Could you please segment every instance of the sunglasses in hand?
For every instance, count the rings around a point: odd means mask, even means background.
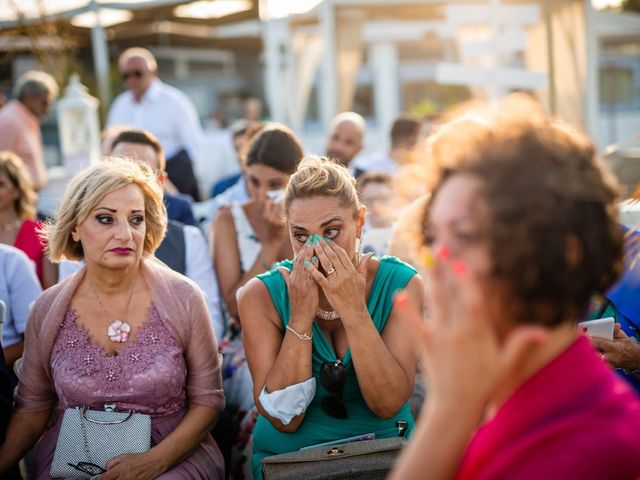
[[[347,418],[347,414],[346,407],[342,399],[342,395],[345,385],[345,374],[344,367],[341,360],[339,358],[334,362],[326,362],[321,365],[320,372],[320,384],[331,394],[321,400],[321,407],[325,413],[335,418],[342,419]]]
[[[98,465],[88,462],[79,462],[76,464],[68,463],[66,464],[77,470],[86,474],[94,476],[102,474],[106,472],[106,470]]]

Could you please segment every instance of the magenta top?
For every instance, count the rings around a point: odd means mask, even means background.
[[[583,480],[592,480],[608,478],[619,480],[637,480],[640,476],[640,401],[632,389],[612,372],[594,351],[586,337],[581,336],[566,350],[524,383],[498,411],[496,415],[479,429],[470,442],[457,475],[457,479],[542,479],[548,480],[576,478]]]

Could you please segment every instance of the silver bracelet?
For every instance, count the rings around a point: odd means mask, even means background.
[[[311,341],[313,337],[313,333],[309,334],[305,333],[299,333],[287,324],[286,329],[293,333],[299,340],[304,341]]]

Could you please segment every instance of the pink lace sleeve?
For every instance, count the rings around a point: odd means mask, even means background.
[[[18,361],[15,368],[19,381],[15,397],[15,410],[40,411],[52,409],[57,404],[57,397],[50,379],[49,356],[42,347],[41,343],[40,330],[45,312],[42,311],[37,301],[29,316],[25,333],[25,344],[22,359]]]
[[[185,355],[188,369],[186,389],[189,403],[210,406],[220,411],[224,410],[225,400],[222,388],[221,369],[221,360],[219,355],[216,340],[210,322],[205,297],[199,289],[195,288],[190,292],[187,309],[189,317],[190,330]]]

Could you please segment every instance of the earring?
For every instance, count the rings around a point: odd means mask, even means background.
[[[356,260],[358,263],[359,264],[362,254],[361,249],[361,238],[359,235],[356,239],[355,244],[355,252]]]

